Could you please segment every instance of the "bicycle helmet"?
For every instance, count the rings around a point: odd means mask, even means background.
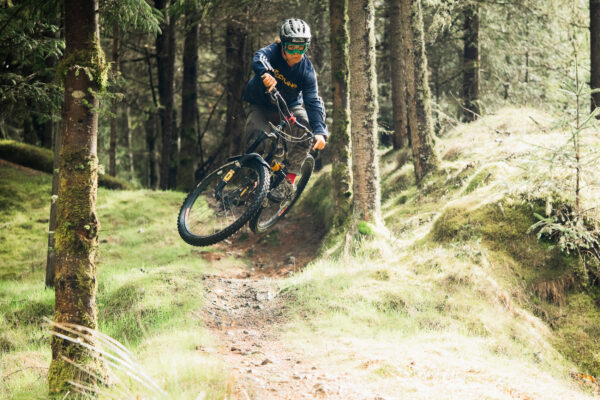
[[[279,37],[283,43],[296,44],[304,44],[308,47],[310,43],[311,37],[311,32],[309,27],[307,23],[300,19],[292,18],[294,19],[286,19],[281,25],[279,32]]]

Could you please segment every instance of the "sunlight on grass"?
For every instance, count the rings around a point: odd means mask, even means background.
[[[176,192],[132,191],[111,191],[100,188],[97,209],[101,226],[99,237],[99,253],[97,258],[99,287],[97,296],[100,330],[124,343],[143,360],[143,365],[172,399],[196,399],[203,391],[208,399],[222,399],[227,389],[227,371],[214,357],[193,349],[211,344],[206,330],[195,315],[202,308],[203,300],[202,276],[207,270],[206,262],[198,257],[199,253],[181,241],[176,230],[176,216],[185,194]],[[42,318],[52,318],[55,292],[44,288],[44,281],[50,195],[50,176],[43,174],[24,177],[28,173],[0,166],[0,203],[6,206],[0,209],[0,330],[0,375],[5,376],[0,385],[0,399],[23,399],[46,398],[47,390],[46,375],[50,360],[49,331]]]
[[[573,330],[551,330],[544,319],[534,315],[531,311],[541,312],[541,303],[532,308],[532,286],[541,279],[551,279],[570,267],[572,260],[547,251],[545,245],[525,232],[534,221],[534,206],[524,205],[527,200],[547,196],[553,182],[563,179],[569,171],[549,167],[547,161],[554,148],[565,145],[569,135],[554,129],[554,117],[532,109],[506,109],[473,123],[458,126],[438,141],[437,148],[443,161],[440,171],[430,177],[419,191],[415,188],[411,163],[405,164],[405,154],[387,152],[381,159],[383,215],[393,236],[362,243],[352,256],[319,259],[283,283],[284,292],[291,303],[291,319],[284,331],[287,343],[317,358],[336,371],[349,371],[354,380],[370,382],[371,391],[386,396],[403,393],[403,398],[504,398],[514,396],[541,398],[588,398],[568,376],[578,368],[564,358],[569,346],[562,338],[575,338]],[[586,347],[592,346],[593,332],[587,327],[595,317],[588,313],[578,327],[580,339],[586,337]],[[597,149],[600,142],[595,138],[588,145]],[[443,239],[435,238],[442,231]]]

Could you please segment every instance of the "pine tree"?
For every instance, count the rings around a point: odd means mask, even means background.
[[[438,160],[434,151],[433,138],[433,126],[431,114],[430,93],[427,76],[427,62],[425,50],[422,13],[420,0],[401,0],[401,13],[405,49],[404,53],[406,61],[408,120],[413,158],[414,169],[417,182],[421,182],[424,177],[431,171],[437,168]]]
[[[329,142],[332,155],[332,169],[333,193],[335,212],[333,224],[340,227],[348,217],[351,205],[350,139],[349,81],[348,70],[348,17],[347,12],[348,0],[330,0],[329,5],[331,37],[330,43],[333,102],[333,120]]]
[[[98,240],[99,222],[95,213],[98,168],[97,147],[98,119],[97,109],[99,104],[97,93],[105,83],[107,69],[99,43],[98,6],[97,0],[65,0],[65,19],[66,53],[63,62],[66,73],[64,94],[65,98],[64,124],[60,154],[60,168],[57,210],[56,246],[55,303],[54,322],[76,324],[95,329],[97,325],[96,293],[97,289],[95,257]],[[52,342],[52,359],[48,375],[50,393],[54,395],[67,392],[71,385],[68,381],[83,381],[93,384],[94,376],[100,367],[96,359],[83,347],[53,335]]]
[[[353,213],[356,219],[378,224],[380,217],[380,202],[379,171],[377,157],[377,120],[378,106],[375,61],[374,7],[373,0],[349,0],[348,6],[350,39],[350,52],[351,116],[352,154],[353,188]]]
[[[156,46],[158,73],[158,89],[160,101],[160,113],[162,140],[162,145],[160,171],[160,188],[164,190],[174,188],[175,180],[173,176],[173,168],[177,158],[177,153],[174,149],[174,134],[173,130],[174,122],[174,73],[175,51],[175,17],[168,14],[167,7],[169,0],[156,0],[156,8],[163,11],[165,21],[161,26],[161,33],[158,34],[156,40]]]
[[[479,98],[480,63],[479,44],[479,5],[475,3],[473,4],[467,4],[464,8],[464,43],[463,66],[463,88],[462,92],[463,102],[463,117],[465,121],[474,121],[480,113]]]
[[[178,172],[177,187],[186,190],[190,190],[194,184],[194,172],[196,168],[197,149],[198,145],[197,141],[198,137],[197,124],[198,124],[197,91],[198,67],[198,51],[199,19],[196,5],[191,1],[186,12],[186,30],[184,43],[183,62],[182,100],[181,115],[181,149]]]
[[[109,175],[116,176],[116,158],[117,136],[117,125],[118,103],[116,97],[112,99],[111,110],[110,135],[109,160]],[[112,67],[113,75],[116,81],[118,78],[120,66],[119,53],[119,35],[120,35],[118,22],[116,20],[113,24],[112,62]]]
[[[591,64],[590,83],[591,89],[600,89],[600,0],[590,0],[590,50]],[[591,104],[592,112],[596,107],[600,107],[600,92],[592,94]]]
[[[408,143],[408,130],[406,92],[406,60],[403,54],[403,50],[405,40],[402,27],[400,0],[388,0],[391,40],[390,46],[391,64],[393,119],[394,119],[394,128],[393,145],[394,149],[398,149],[406,147]]]
[[[234,154],[239,154],[242,150],[242,138],[244,130],[245,116],[242,101],[245,79],[245,66],[247,65],[245,47],[247,31],[242,18],[236,19],[232,18],[226,23],[225,46],[225,65],[227,69],[225,88],[227,107],[225,130],[223,141],[221,148],[221,157],[228,157]]]

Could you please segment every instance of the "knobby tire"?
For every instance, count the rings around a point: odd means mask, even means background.
[[[182,239],[187,243],[194,246],[206,246],[214,244],[223,240],[237,232],[240,228],[258,212],[269,190],[269,169],[263,164],[257,160],[250,160],[240,163],[245,167],[253,169],[258,173],[258,185],[256,189],[257,193],[255,197],[240,217],[227,227],[210,235],[204,236],[196,235],[189,231],[186,225],[186,211],[191,208],[202,192],[204,188],[202,185],[204,181],[214,178],[212,175],[231,167],[234,163],[225,164],[210,174],[197,185],[195,189],[190,192],[184,201],[180,210],[177,222],[178,231]]]

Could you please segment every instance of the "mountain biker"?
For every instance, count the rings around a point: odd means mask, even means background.
[[[295,118],[304,126],[310,126],[315,136],[314,149],[322,150],[325,146],[328,133],[325,121],[325,109],[322,99],[318,94],[316,74],[311,62],[305,54],[311,41],[311,32],[307,23],[299,19],[286,19],[280,26],[278,38],[270,45],[259,50],[253,57],[252,66],[255,76],[248,82],[242,98],[250,103],[245,129],[246,142],[251,142],[261,132],[270,130],[268,122],[279,124],[280,118],[277,108],[272,103],[268,94],[277,87]],[[273,194],[287,197],[295,192],[294,181],[310,148],[310,141],[287,142],[287,176]],[[292,136],[301,137],[304,133],[299,129],[293,129]]]

